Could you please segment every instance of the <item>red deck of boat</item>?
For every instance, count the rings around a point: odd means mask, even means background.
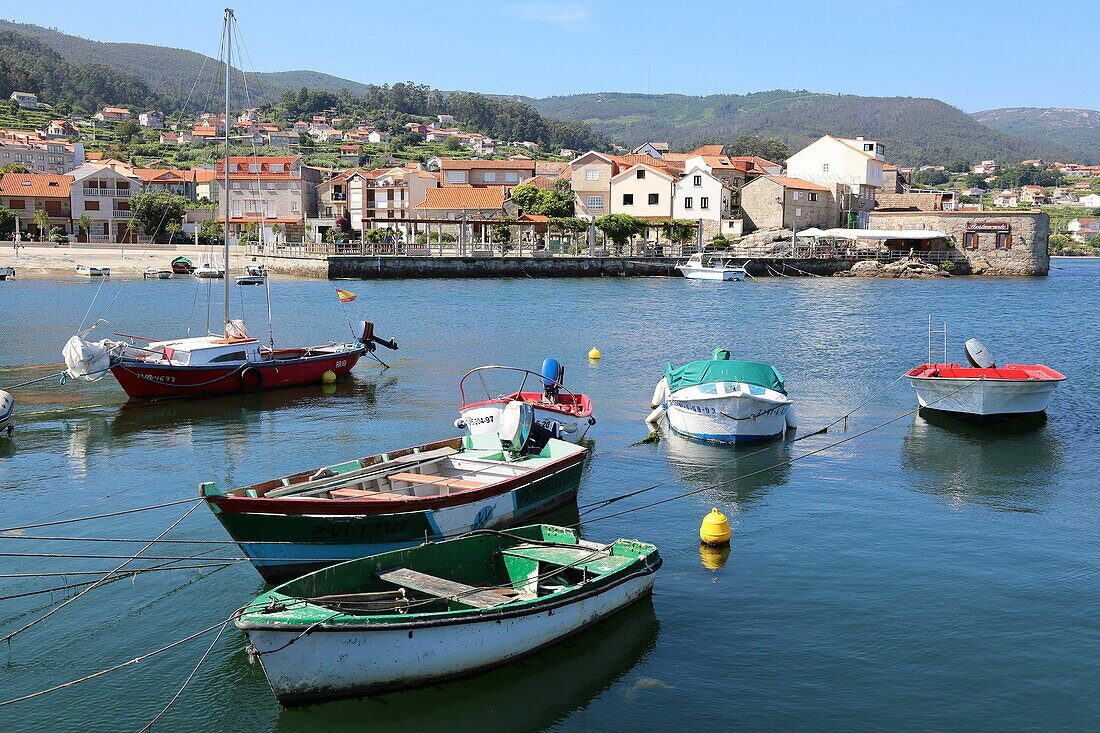
[[[459,411],[514,401],[524,401],[539,409],[551,411],[577,418],[588,418],[592,413],[591,403],[587,395],[559,394],[556,402],[548,401],[542,392],[516,392],[501,398],[490,399],[462,405]]]
[[[924,363],[907,372],[907,377],[974,380],[981,379],[1003,381],[1065,381],[1065,376],[1053,369],[1041,364],[1026,365],[1010,364],[1001,367],[985,368],[964,367],[959,364],[936,364]]]

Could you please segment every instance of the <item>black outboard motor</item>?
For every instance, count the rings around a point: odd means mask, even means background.
[[[397,350],[398,346],[395,339],[384,340],[374,335],[374,326],[373,322],[361,321],[359,324],[361,334],[358,340],[366,347],[369,352],[375,351],[375,344],[380,345],[391,350]]]

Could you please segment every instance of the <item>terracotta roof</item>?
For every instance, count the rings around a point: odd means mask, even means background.
[[[104,107],[101,111],[105,114],[109,113],[118,114],[125,114],[129,115],[130,111],[126,108],[114,107]]]
[[[723,146],[719,144],[715,144],[713,145],[706,145],[700,146],[690,152],[689,155],[721,156],[723,153]]]
[[[215,178],[215,171],[211,169],[201,168],[196,168],[191,170],[193,171],[195,183],[207,183],[211,181]]]
[[[777,176],[766,176],[767,180],[777,183],[785,188],[804,190],[829,192],[830,188],[801,179],[796,178]]]
[[[28,174],[8,173],[0,176],[0,195],[10,197],[20,197],[69,198],[71,184],[74,177],[67,175],[43,174]]]
[[[635,165],[642,164],[655,169],[663,169],[669,173],[682,173],[684,169],[684,161],[672,161],[665,159],[639,154],[627,154],[629,155],[611,156],[611,158],[625,169]]]
[[[262,180],[275,179],[295,179],[296,177],[292,172],[292,166],[299,160],[294,156],[275,156],[267,157],[239,156],[232,156],[229,160],[229,174],[231,178]],[[218,178],[223,177],[225,168],[224,159],[217,162],[215,170]],[[280,164],[284,167],[282,172],[273,171],[271,166]],[[251,170],[252,165],[257,165],[261,168],[257,171]]]
[[[546,190],[553,190],[555,186],[555,181],[549,177],[541,175],[527,178],[521,182],[521,185],[527,185]]]
[[[508,169],[508,171],[535,171],[535,161],[459,161],[452,157],[440,157],[439,162],[439,168],[443,171],[471,171],[475,168],[485,168],[491,171],[498,171],[498,169]]]
[[[506,198],[502,187],[449,186],[438,188],[430,188],[426,190],[425,200],[414,207],[419,210],[445,210],[498,209],[502,208]]]
[[[626,168],[616,175],[611,178],[614,182],[616,179],[630,177],[627,175],[641,168],[647,169],[660,176],[672,179],[675,179],[677,176],[673,174],[671,170],[646,163],[638,163],[634,165]],[[683,171],[678,171],[677,174]]]
[[[192,134],[196,136],[216,136],[217,132],[215,126],[197,126],[192,129]]]
[[[545,215],[530,214],[526,213],[518,217],[518,221],[524,222],[541,223],[548,223],[550,216]]]

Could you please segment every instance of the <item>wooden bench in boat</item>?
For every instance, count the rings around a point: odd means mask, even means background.
[[[479,488],[488,484],[482,482],[466,480],[437,475],[400,472],[385,476],[391,481],[403,481],[409,483],[431,485],[450,488],[465,489]]]
[[[330,496],[334,499],[367,499],[390,500],[407,500],[414,497],[404,494],[347,488],[334,489],[330,492]]]
[[[581,569],[600,575],[616,571],[634,562],[632,558],[617,556],[602,548],[597,549],[582,547],[527,545],[518,545],[501,551],[502,555],[522,558],[535,561],[543,564]]]
[[[265,496],[271,498],[293,495],[297,498],[323,493],[333,486],[338,486],[343,483],[351,483],[376,477],[383,477],[389,472],[401,466],[416,465],[441,460],[461,452],[451,447],[444,447],[435,450],[409,454],[387,461],[376,463],[366,467],[342,473],[325,474],[323,469],[307,480],[268,491]]]
[[[380,579],[398,586],[440,598],[449,599],[480,609],[488,609],[511,602],[518,597],[525,597],[521,594],[504,595],[489,589],[483,589],[411,570],[401,568],[379,574]]]

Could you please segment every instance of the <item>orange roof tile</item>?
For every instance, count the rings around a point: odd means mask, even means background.
[[[703,145],[698,147],[690,152],[689,155],[720,156],[723,154],[723,146],[719,144],[715,144],[713,145]]]
[[[489,160],[457,159],[441,158],[439,167],[444,171],[449,170],[494,169],[507,169],[528,170],[535,171],[535,160]]]
[[[44,174],[28,174],[8,173],[0,176],[0,195],[10,197],[69,198],[71,184],[74,180],[72,176],[66,175]]]
[[[824,186],[806,181],[802,179],[778,176],[766,176],[767,180],[777,183],[787,188],[802,190],[819,191],[827,192],[831,190]]]
[[[502,208],[506,198],[502,187],[449,186],[438,188],[430,188],[426,190],[424,201],[416,205],[417,210],[447,210],[498,209]]]

